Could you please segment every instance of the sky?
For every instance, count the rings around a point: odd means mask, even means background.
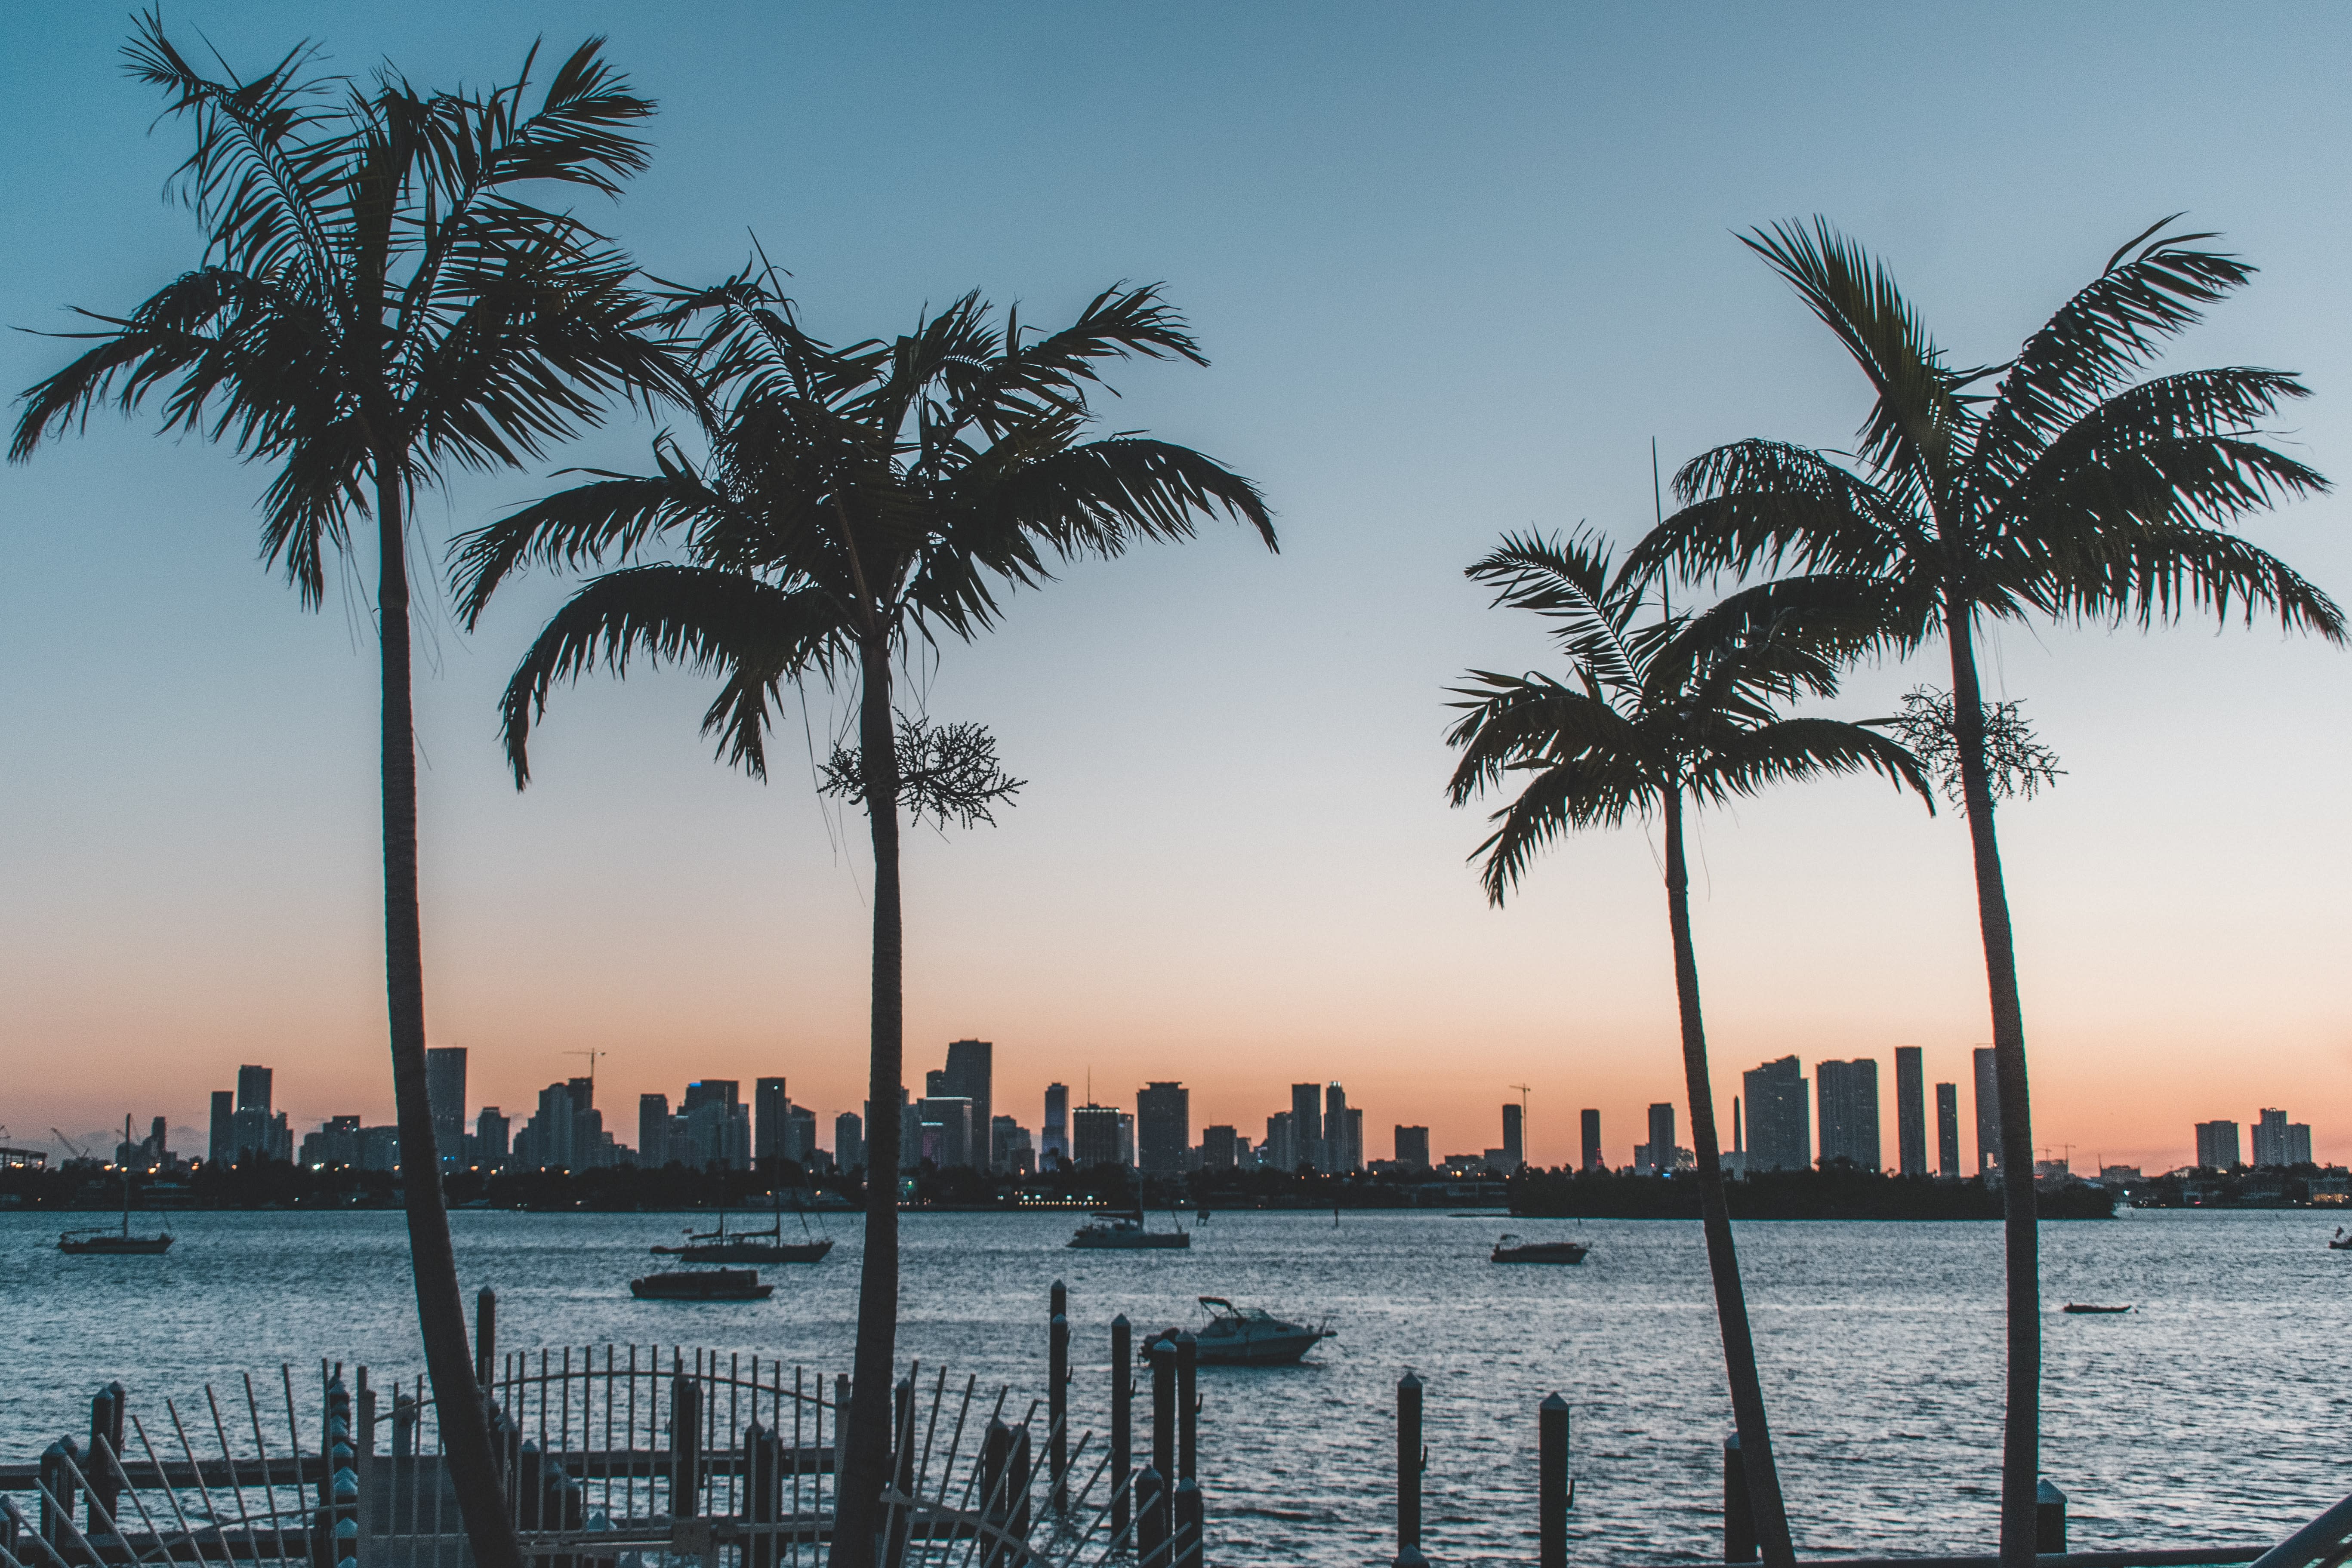
[[[191,4],[168,8],[170,30],[251,69],[310,36],[348,72],[389,59],[419,84],[481,83],[593,32],[659,110],[653,163],[619,202],[582,206],[661,277],[716,279],[762,244],[815,330],[845,340],[897,331],[971,288],[1050,322],[1116,280],[1162,281],[1213,363],[1121,368],[1105,423],[1199,447],[1261,483],[1277,513],[1278,555],[1226,524],[1015,596],[1000,629],[918,671],[912,698],[936,717],[987,722],[1026,789],[995,827],[908,841],[908,1077],[967,1035],[996,1042],[996,1103],[1034,1126],[1048,1079],[1121,1103],[1147,1079],[1187,1081],[1194,1121],[1258,1132],[1294,1081],[1340,1079],[1383,1156],[1391,1123],[1427,1124],[1437,1153],[1498,1142],[1497,1107],[1528,1085],[1530,1157],[1572,1159],[1579,1108],[1599,1107],[1610,1159],[1628,1161],[1648,1102],[1684,1102],[1656,837],[1636,826],[1559,844],[1497,910],[1466,863],[1481,818],[1444,804],[1446,687],[1468,668],[1541,668],[1549,651],[1527,617],[1491,608],[1461,571],[1505,530],[1595,528],[1629,545],[1652,518],[1651,468],[1749,435],[1843,447],[1865,411],[1860,374],[1736,234],[1821,213],[1880,253],[1958,363],[1998,362],[2129,237],[2177,211],[2263,269],[2168,360],[2291,368],[2314,388],[2275,438],[2327,474],[2352,472],[2352,331],[2346,323],[2352,12],[2326,5],[1327,6]],[[387,1121],[370,578],[353,567],[312,615],[256,558],[258,468],[110,412],[0,476],[0,1110],[16,1143],[163,1113],[199,1152],[205,1093],[263,1062],[299,1129],[339,1112]],[[787,713],[770,784],[726,770],[697,733],[704,683],[646,671],[558,693],[519,795],[501,764],[493,699],[568,583],[542,574],[513,585],[472,635],[424,595],[418,678],[429,1035],[470,1051],[474,1100],[517,1109],[598,1052],[599,1104],[628,1138],[639,1091],[781,1072],[824,1126],[865,1094],[866,889],[861,824],[818,802],[803,754],[839,731],[851,694],[815,691]],[[2285,1107],[2324,1159],[2352,1160],[2352,1006],[2345,1000],[2347,652],[2262,626],[2009,627],[1990,640],[1987,679],[2063,757],[2059,786],[1999,818],[2019,942],[2039,1143],[2073,1158],[2170,1167],[2192,1156],[2192,1122]],[[1878,1058],[1893,1158],[1892,1049],[1912,1044],[1969,1105],[1968,1050],[1990,1038],[1964,828],[1876,781],[1789,788],[1702,819],[1695,921],[1717,1097],[1768,1057]],[[186,139],[118,68],[127,15],[17,4],[0,11],[0,324],[70,331],[69,306],[123,311],[198,258],[189,214],[160,198]],[[622,414],[539,470],[460,479],[419,509],[422,559],[581,465],[641,465],[656,425]],[[2244,530],[2336,595],[2352,597],[2352,535],[2339,494],[2287,507]],[[1859,669],[1829,711],[1870,718],[1944,671],[1937,649],[1912,665]],[[0,333],[0,383],[13,393],[65,362],[72,344]]]

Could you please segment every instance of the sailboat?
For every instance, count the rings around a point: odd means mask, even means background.
[[[131,1172],[126,1159],[122,1166],[123,1186],[123,1206],[120,1230],[104,1227],[63,1232],[58,1242],[59,1250],[69,1255],[160,1255],[168,1250],[175,1238],[168,1232],[151,1237],[132,1236],[130,1226],[131,1199]],[[124,1144],[131,1144],[131,1119],[125,1115]]]
[[[1139,1195],[1131,1215],[1114,1213],[1098,1215],[1097,1222],[1081,1226],[1065,1246],[1070,1248],[1137,1250],[1190,1249],[1192,1237],[1180,1226],[1169,1232],[1154,1232],[1146,1228],[1144,1209]]]
[[[776,1190],[774,1224],[766,1230],[728,1233],[723,1204],[715,1232],[697,1234],[688,1228],[687,1244],[680,1246],[656,1245],[651,1250],[655,1255],[677,1257],[688,1263],[814,1263],[824,1258],[834,1246],[832,1238],[809,1236],[805,1210],[798,1210],[805,1238],[800,1242],[785,1242],[781,1233],[781,1188]]]

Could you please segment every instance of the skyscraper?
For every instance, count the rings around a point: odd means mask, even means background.
[[[1991,1047],[1978,1047],[1973,1050],[1975,1115],[1979,1175],[1983,1176],[1999,1170],[2000,1139],[1995,1053]]]
[[[2312,1163],[2309,1125],[2288,1122],[2284,1110],[2263,1109],[2252,1131],[2252,1163],[2258,1166],[2284,1167]]]
[[[1920,1047],[1897,1047],[1895,1050],[1895,1069],[1897,1102],[1898,1142],[1898,1167],[1904,1175],[1927,1174],[1923,1055]]]
[[[1326,1168],[1323,1147],[1324,1132],[1321,1117],[1321,1086],[1315,1084],[1293,1084],[1290,1128],[1297,1163],[1321,1170]]]
[[[1598,1110],[1588,1108],[1580,1112],[1581,1153],[1580,1165],[1583,1170],[1602,1170],[1606,1168],[1601,1148],[1601,1115]]]
[[[1360,1135],[1360,1115],[1350,1112],[1343,1087],[1335,1081],[1327,1088],[1323,1133],[1326,1146],[1322,1168],[1335,1173],[1347,1173],[1360,1170],[1362,1164]]]
[[[1201,1162],[1203,1169],[1233,1169],[1237,1166],[1239,1149],[1237,1130],[1230,1124],[1209,1125],[1203,1129],[1201,1148]]]
[[[1948,1082],[1936,1084],[1938,1153],[1937,1174],[1950,1179],[1962,1176],[1956,1084]]]
[[[1068,1089],[1065,1084],[1055,1082],[1048,1085],[1045,1092],[1045,1110],[1039,1153],[1040,1169],[1049,1169],[1070,1161],[1071,1155],[1068,1131]]]
[[[786,1146],[790,1103],[787,1093],[787,1079],[782,1077],[761,1077],[755,1079],[753,1159],[761,1162],[792,1157]]]
[[[241,1111],[257,1110],[267,1114],[271,1110],[273,1069],[267,1067],[247,1065],[238,1068],[236,1092],[236,1109]]]
[[[1119,1160],[1119,1112],[1116,1107],[1085,1105],[1072,1111],[1072,1162],[1082,1169],[1105,1164],[1117,1164]]]
[[[2228,1170],[2241,1164],[2239,1126],[2233,1120],[2196,1123],[2197,1163],[2200,1167],[2219,1170]]]
[[[467,1092],[467,1054],[466,1047],[428,1047],[425,1053],[426,1088],[436,1148],[445,1172],[464,1165],[464,1131]]]
[[[1261,1146],[1261,1168],[1279,1170],[1286,1173],[1295,1172],[1300,1161],[1293,1131],[1293,1114],[1285,1110],[1267,1117],[1265,1139]]]
[[[673,1154],[670,1146],[671,1116],[667,1096],[663,1093],[641,1093],[637,1131],[638,1164],[642,1169],[659,1170],[679,1155]]]
[[[1881,1164],[1877,1072],[1875,1058],[1856,1058],[1850,1061],[1822,1060],[1816,1065],[1820,1150],[1822,1162],[1843,1159],[1864,1170],[1877,1172]]]
[[[495,1106],[483,1106],[478,1113],[474,1155],[475,1163],[486,1170],[502,1168],[509,1161],[510,1132],[509,1120]]]
[[[1676,1168],[1675,1112],[1673,1103],[1653,1103],[1648,1107],[1647,1117],[1650,1142],[1644,1146],[1648,1152],[1646,1161],[1637,1152],[1636,1164],[1646,1163],[1655,1173],[1670,1173]]]
[[[949,1043],[946,1057],[946,1094],[971,1101],[971,1126],[975,1134],[969,1145],[969,1163],[983,1170],[990,1168],[989,1131],[992,1124],[992,1042],[965,1038]]]
[[[223,1167],[233,1165],[236,1157],[234,1142],[236,1105],[233,1090],[212,1091],[210,1101],[210,1121],[207,1163]]]
[[[1514,1172],[1525,1163],[1524,1129],[1524,1106],[1514,1103],[1505,1103],[1502,1107],[1502,1147],[1506,1166]]]
[[[781,1140],[782,1158],[806,1169],[814,1168],[819,1163],[815,1112],[811,1109],[787,1103],[785,1110],[785,1131]]]
[[[1743,1075],[1748,1171],[1810,1169],[1813,1160],[1808,1088],[1798,1059],[1793,1055],[1760,1065]]]
[[[856,1112],[844,1111],[835,1118],[835,1157],[837,1167],[844,1171],[863,1167],[866,1162],[863,1121]]]
[[[1140,1168],[1146,1174],[1171,1176],[1182,1173],[1191,1145],[1188,1091],[1180,1081],[1154,1081],[1137,1092],[1137,1131]]]
[[[975,1149],[975,1142],[985,1139],[988,1131],[976,1124],[976,1108],[969,1098],[961,1096],[928,1096],[919,1102],[920,1158],[931,1160],[939,1168],[985,1166],[985,1155]]]
[[[1428,1169],[1430,1164],[1428,1129],[1424,1126],[1412,1126],[1396,1125],[1394,1129],[1394,1160],[1399,1164],[1423,1170]]]

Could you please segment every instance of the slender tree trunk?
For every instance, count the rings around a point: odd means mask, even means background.
[[[840,1471],[830,1568],[873,1568],[881,1521],[879,1498],[889,1474],[896,1325],[898,1304],[898,1173],[901,1163],[902,1020],[902,926],[897,801],[899,784],[891,703],[890,650],[886,632],[868,639],[861,653],[861,764],[874,857],[869,1123],[866,1131],[866,1219],[846,1459]]]
[[[1704,1237],[1717,1304],[1734,1415],[1757,1537],[1765,1563],[1772,1568],[1790,1568],[1794,1553],[1774,1457],[1728,1212],[1712,1099],[1694,944],[1691,932],[1682,799],[1677,786],[1664,796],[1666,881],[1689,1113],[1696,1159]]]
[[[1954,595],[1946,600],[1946,627],[1952,665],[1956,741],[1974,862],[1993,1037],[2004,1225],[2007,1300],[2007,1378],[2000,1543],[2003,1568],[2031,1568],[2035,1554],[2042,1308],[2038,1278],[2038,1235],[2028,1078],[2012,934],[1995,832],[1994,809],[1986,760],[1982,704],[1972,645],[1972,608]]]
[[[523,1568],[519,1542],[502,1494],[482,1395],[476,1380],[446,1207],[427,1088],[418,875],[418,820],[412,690],[409,585],[404,550],[404,507],[396,460],[378,457],[377,521],[380,539],[381,762],[388,1015],[401,1163],[420,1327],[448,1470],[477,1568]]]

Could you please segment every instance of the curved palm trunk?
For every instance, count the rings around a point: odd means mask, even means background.
[[[892,722],[889,647],[886,635],[868,639],[861,653],[861,763],[874,857],[871,1021],[865,1228],[846,1459],[840,1469],[830,1568],[872,1568],[881,1516],[878,1500],[889,1473],[896,1321],[898,1293],[898,1171],[901,1163],[902,1006],[902,933],[897,798],[898,781]]]
[[[2004,1217],[2007,1326],[2006,1410],[2002,1469],[2000,1549],[2004,1568],[2031,1568],[2035,1554],[2041,1312],[2038,1276],[2038,1241],[2028,1079],[2012,935],[1999,855],[1984,746],[1981,696],[1972,649],[1972,608],[1954,596],[1946,602],[1946,629],[1951,659],[1957,748],[1972,849],[1988,982],[1993,1042]]]
[[[1773,1568],[1789,1568],[1795,1558],[1772,1448],[1729,1217],[1714,1112],[1690,917],[1680,791],[1672,787],[1664,795],[1665,870],[1686,1088],[1701,1201],[1703,1231],[1717,1303],[1735,1419],[1755,1528],[1764,1561]]]
[[[378,521],[380,541],[381,773],[389,1032],[404,1191],[421,1332],[448,1471],[477,1568],[523,1568],[519,1542],[503,1498],[481,1392],[476,1380],[443,1192],[426,1082],[418,869],[418,824],[411,667],[409,587],[404,551],[404,514],[395,463],[378,459]]]

